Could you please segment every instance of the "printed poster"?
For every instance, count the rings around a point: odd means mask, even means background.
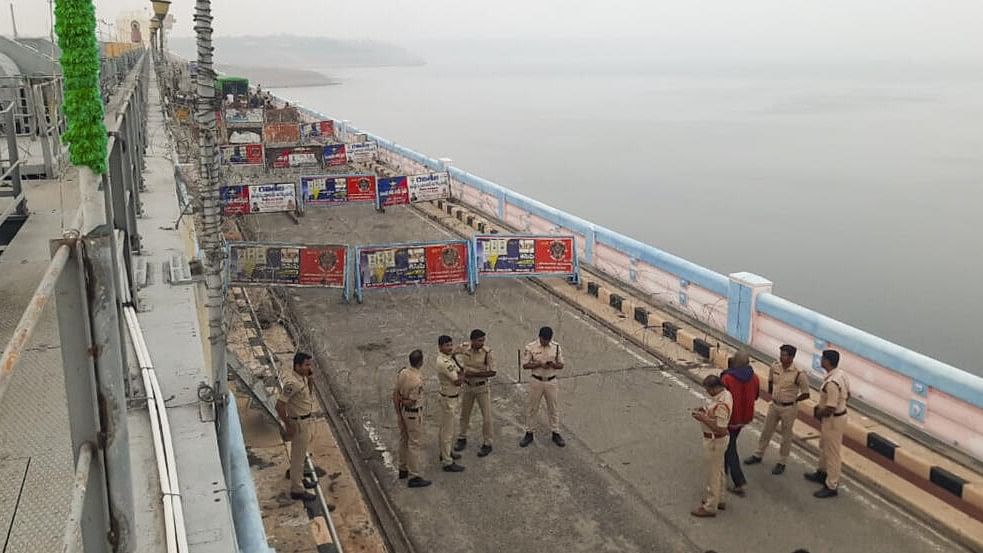
[[[274,184],[240,185],[220,187],[220,197],[223,215],[229,216],[256,213],[295,211],[297,206],[296,199],[296,186],[292,183],[278,183]]]
[[[301,247],[293,246],[275,245],[252,243],[230,243],[229,248],[229,276],[231,284],[295,284],[299,282],[301,251]]]
[[[222,163],[228,165],[263,165],[264,161],[264,149],[263,144],[244,144],[221,146],[220,151],[222,158]]]
[[[300,188],[302,201],[304,206],[329,206],[352,202],[374,202],[376,191],[376,177],[372,175],[322,175],[318,176],[301,176],[300,181]]]
[[[409,202],[414,203],[449,198],[450,196],[450,181],[448,173],[444,172],[442,173],[430,173],[408,176],[407,181],[409,196]]]
[[[484,235],[475,237],[476,254],[479,276],[492,274],[530,276],[540,274],[575,274],[574,241],[573,236],[526,236]]]
[[[262,108],[227,108],[225,111],[225,122],[227,127],[238,126],[262,127],[264,122],[264,112]]]
[[[267,144],[297,144],[300,140],[300,133],[299,126],[294,123],[267,123],[263,128],[263,141]]]
[[[334,130],[333,121],[328,120],[309,123],[302,123],[300,126],[300,136],[302,144],[326,144],[332,140],[334,135]]]
[[[373,142],[360,143],[348,144],[346,149],[349,162],[366,162],[374,160],[377,154],[377,143]]]
[[[322,164],[320,157],[323,153],[322,149],[317,147],[294,147],[290,148],[267,148],[267,161],[271,164],[273,168],[289,168],[318,167]]]
[[[345,144],[334,144],[324,146],[323,154],[324,164],[327,167],[343,166],[348,164],[347,152]]]
[[[406,176],[395,176],[397,177],[378,178],[377,203],[377,207],[385,207],[399,205],[405,205],[410,203],[408,185]]]
[[[431,245],[410,245],[386,247],[370,247],[361,249],[359,253],[362,287],[367,288],[395,287],[426,284],[441,284],[468,283],[468,267],[467,242],[451,242],[450,243]]]

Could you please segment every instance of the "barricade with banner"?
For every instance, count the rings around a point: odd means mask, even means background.
[[[285,212],[297,210],[296,189],[296,183],[276,183],[272,184],[258,184],[225,186],[220,188],[220,199],[223,215],[228,216],[256,213]]]
[[[221,146],[220,149],[222,164],[227,165],[264,165],[264,145],[258,144],[242,144]]]
[[[376,142],[365,142],[363,143],[357,143],[347,144],[346,150],[347,156],[349,162],[367,162],[375,160],[378,152],[378,146]]]
[[[302,123],[300,126],[300,138],[302,144],[327,144],[334,138],[334,125],[332,120],[326,120],[316,122]]]
[[[276,169],[315,167],[320,167],[323,154],[323,149],[319,147],[312,147],[294,146],[296,147],[266,148],[266,158],[267,164]]]
[[[576,283],[579,277],[579,263],[575,246],[575,238],[571,235],[497,234],[478,235],[473,238],[473,248],[475,255],[476,277],[565,277]]]
[[[344,166],[348,164],[347,149],[345,144],[330,144],[324,146],[323,153],[324,167],[331,167]]]
[[[320,207],[339,205],[354,202],[375,202],[376,196],[376,177],[372,175],[313,175],[315,176],[300,176],[299,187],[302,209],[313,206]]]
[[[264,112],[263,108],[226,108],[224,114],[226,127],[262,127],[264,123]]]
[[[297,145],[300,141],[300,129],[298,124],[294,123],[267,123],[263,128],[263,140],[266,145],[277,145],[281,144],[288,145]]]
[[[445,199],[450,197],[449,177],[447,172],[402,176],[398,176],[378,179],[376,207],[380,209],[390,206],[403,205],[440,199]]]
[[[227,277],[229,286],[271,286],[339,288],[344,290],[345,301],[349,301],[351,296],[350,248],[346,245],[329,245],[293,244],[266,242],[228,242],[227,247]]]
[[[472,242],[465,240],[454,241],[358,246],[355,251],[355,298],[361,304],[365,289],[393,288],[415,286],[462,284],[473,294],[476,282]]]

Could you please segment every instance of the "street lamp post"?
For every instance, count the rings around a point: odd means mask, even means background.
[[[165,45],[164,36],[164,20],[168,13],[171,2],[170,0],[151,0],[154,13],[154,20],[159,31],[159,49],[163,55]]]

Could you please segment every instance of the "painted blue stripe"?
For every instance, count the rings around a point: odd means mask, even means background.
[[[983,379],[960,369],[898,345],[774,295],[770,294],[760,294],[756,303],[758,312],[776,319],[817,338],[824,340],[908,377],[926,384],[931,387],[983,409]]]

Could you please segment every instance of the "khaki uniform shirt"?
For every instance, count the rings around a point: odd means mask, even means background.
[[[552,361],[560,363],[564,363],[563,355],[560,345],[554,341],[550,341],[548,345],[542,347],[539,338],[525,346],[523,354],[522,363],[524,365],[529,362],[534,361],[541,362]],[[540,367],[532,370],[532,375],[545,379],[556,375],[557,370],[552,368]]]
[[[478,377],[472,376],[472,374],[486,371],[493,371],[495,364],[494,357],[490,349],[485,346],[476,351],[471,348],[469,343],[464,343],[455,354],[456,358],[463,368],[465,377],[472,384],[485,381],[489,377]]]
[[[410,367],[403,367],[396,376],[395,390],[403,401],[401,406],[404,408],[408,407],[415,408],[422,407],[421,402],[424,384],[420,370]]]
[[[821,386],[821,390],[819,407],[834,406],[834,414],[846,413],[847,407],[847,400],[849,396],[849,383],[846,373],[840,368],[836,368],[827,373]]]
[[[708,398],[705,404],[705,408],[706,414],[713,418],[717,426],[726,429],[729,423],[733,406],[733,399],[731,393],[726,389],[714,396]],[[715,431],[706,424],[702,422],[700,423],[704,433],[715,434]]]
[[[787,404],[794,403],[799,395],[809,393],[809,387],[808,380],[804,372],[798,369],[794,365],[790,365],[788,369],[783,368],[781,364],[776,362],[771,368],[769,375],[769,381],[771,384],[772,401],[782,404]]]
[[[289,417],[298,417],[310,415],[314,408],[314,404],[309,386],[308,379],[300,375],[291,369],[282,373],[282,399],[286,404],[286,412]]]
[[[436,370],[441,394],[448,397],[458,395],[460,390],[460,385],[455,383],[459,375],[460,369],[450,355],[438,352],[436,359]]]

